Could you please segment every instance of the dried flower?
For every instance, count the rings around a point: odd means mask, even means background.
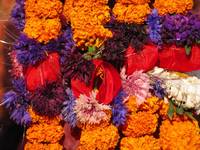
[[[99,104],[97,99],[96,98],[97,93],[93,91],[92,90],[89,97],[81,94],[77,100],[76,99],[76,104],[74,108],[74,112],[75,111],[77,115],[77,119],[80,123],[85,124],[99,124],[103,121],[109,121],[110,119],[110,118],[106,113],[106,111],[110,111],[111,109],[109,105]]]
[[[112,111],[112,121],[114,125],[118,127],[125,124],[127,115],[127,109],[124,104],[123,101],[126,97],[126,94],[122,89],[114,99],[112,105],[111,103]]]
[[[148,30],[149,36],[152,42],[157,44],[160,45],[162,44],[161,33],[162,26],[161,17],[158,15],[158,11],[155,9],[153,9],[152,13],[148,16],[147,20]]]
[[[47,84],[43,87],[38,88],[38,89],[31,93],[30,97],[33,110],[37,113],[37,114],[46,116],[53,117],[60,114],[63,102],[65,101],[65,93],[63,88],[61,84],[60,83],[52,82],[54,83]]]
[[[65,122],[69,123],[71,127],[75,127],[77,122],[76,113],[75,114],[74,110],[76,103],[76,99],[73,94],[71,90],[70,89],[66,89],[66,91],[68,98],[64,101],[63,106],[63,108],[61,112],[63,119]]]
[[[136,100],[138,105],[142,104],[149,95],[150,84],[150,80],[147,74],[143,73],[141,72],[143,71],[135,71],[132,75],[128,76],[125,80],[122,81],[122,86],[126,93],[130,96],[136,96],[137,99]]]
[[[24,29],[25,23],[25,12],[24,8],[25,0],[16,0],[15,6],[13,8],[11,14],[11,21],[15,26],[17,29],[22,31]]]
[[[136,138],[130,137],[126,137],[122,138],[121,142],[120,143],[120,150],[160,150],[159,140],[154,138],[155,137],[151,136],[145,135],[147,136]]]

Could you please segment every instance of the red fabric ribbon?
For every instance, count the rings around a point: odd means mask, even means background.
[[[45,85],[47,82],[49,83],[57,80],[60,74],[60,70],[59,55],[56,53],[50,53],[52,54],[48,54],[48,55],[47,59],[46,59],[38,64],[39,65],[33,66],[29,66],[25,72],[25,76],[27,87],[27,88],[29,91],[33,91],[40,87],[41,86]]]
[[[181,47],[176,47],[175,45],[171,45],[173,46],[163,48],[163,49],[159,54],[159,66],[166,69],[174,71],[187,72],[198,70],[200,69],[200,48],[197,46],[193,46],[191,50],[190,56],[188,56],[186,55],[185,48]]]
[[[139,70],[148,71],[152,69],[156,64],[158,60],[158,50],[156,46],[154,45],[148,44],[143,47],[142,51],[137,53],[135,49],[131,47],[129,47],[126,51],[125,58],[126,56],[125,63],[126,69],[126,73],[129,75],[133,73],[134,71]]]
[[[107,104],[111,103],[114,97],[117,96],[118,93],[121,87],[121,80],[119,74],[115,68],[112,65],[101,60],[96,60],[98,59],[94,60],[93,59],[94,66],[95,64],[95,69],[93,73],[92,78],[89,84],[90,85],[87,85],[82,81],[78,79],[72,79],[71,82],[72,91],[76,97],[79,97],[80,94],[84,94],[88,96],[89,96],[89,94],[93,89],[94,85],[94,81],[97,71],[97,70],[100,66],[103,70],[103,72],[104,76],[102,80],[103,80],[98,90],[99,90],[98,94],[97,95],[97,100],[101,103]]]

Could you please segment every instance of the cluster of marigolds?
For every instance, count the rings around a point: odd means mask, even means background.
[[[82,129],[80,139],[79,150],[111,150],[118,146],[122,150],[158,150],[160,149],[169,150],[185,149],[196,150],[200,148],[200,139],[198,122],[186,116],[174,115],[172,119],[170,120],[167,114],[170,105],[164,101],[154,96],[146,99],[144,103],[140,105],[137,104],[137,97],[134,95],[130,95],[123,101],[128,110],[126,124],[118,128],[111,123],[112,111],[108,109],[105,113],[109,116],[98,124],[78,124],[78,127]],[[23,31],[28,37],[36,40],[41,43],[46,43],[58,37],[62,31],[61,15],[65,20],[65,21],[71,25],[73,35],[73,39],[77,46],[83,50],[87,47],[91,46],[100,47],[107,39],[112,38],[113,34],[105,25],[112,20],[113,16],[118,22],[130,24],[143,24],[149,14],[151,13],[150,0],[117,0],[113,8],[108,7],[108,0],[66,0],[64,4],[59,0],[25,0],[25,26]],[[26,138],[27,142],[25,146],[25,150],[62,150],[63,148],[61,141],[64,135],[64,130],[62,122],[59,116],[51,118],[40,116],[34,112],[31,108],[28,109],[32,119],[32,123],[26,132]],[[193,8],[193,0],[156,0],[152,6],[157,9],[160,15],[179,13],[184,13]]]

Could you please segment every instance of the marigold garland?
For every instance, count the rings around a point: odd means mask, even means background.
[[[149,0],[118,0],[115,2],[125,4],[133,4],[138,5],[148,3],[151,1]]]
[[[198,126],[198,122],[194,121],[184,121],[178,122],[174,121],[170,122],[171,121],[167,120],[163,122],[160,128],[160,140],[161,148],[164,150],[171,149],[169,150],[186,149],[195,150],[199,149],[200,145],[200,131]]]
[[[55,0],[51,1],[47,0],[26,0],[25,3],[25,10],[26,18],[34,17],[43,18],[54,18],[59,17],[60,13],[61,15],[62,9],[62,2],[59,0]]]
[[[80,144],[78,150],[96,150],[94,149],[103,150],[114,149],[118,142],[119,137],[118,133],[118,129],[113,125],[108,125],[110,126],[102,127],[98,127],[93,130],[83,130],[81,136],[80,140]]]
[[[78,47],[92,46],[94,45],[98,47],[103,43],[105,39],[113,37],[112,36],[112,32],[105,28],[104,27],[103,25],[109,21],[110,19],[109,7],[106,5],[108,1],[107,0],[98,2],[98,1],[91,0],[87,1],[81,0],[76,1],[72,0],[69,0],[65,2],[64,9],[63,13],[66,18],[71,24],[73,31],[73,38],[76,43]]]
[[[120,143],[120,150],[160,150],[160,147],[158,139],[156,139],[152,136],[145,136],[143,137],[135,138],[131,137],[127,137],[123,138],[122,139]]]
[[[164,15],[169,13],[170,14],[181,13],[185,13],[190,10],[192,9],[193,5],[193,0],[155,0],[154,7],[155,8],[157,9],[160,15]]]
[[[46,144],[32,143],[28,143],[30,142],[26,143],[25,148],[24,146],[24,150],[34,150],[32,149],[37,150],[63,150],[63,146],[58,143],[52,144]]]
[[[28,19],[27,18],[25,26],[24,31],[30,38],[33,38],[39,41],[39,42],[43,42],[46,43],[53,39],[54,39],[59,35],[61,28],[61,26],[60,19],[56,18],[57,19],[42,19],[34,18],[35,17]]]
[[[134,96],[130,96],[126,99],[128,100],[125,100],[125,105],[130,113],[136,113],[138,109],[137,102],[136,101],[136,97]]]
[[[145,135],[149,135],[153,134],[156,130],[158,122],[158,116],[149,112],[139,112],[135,114],[131,114],[127,119],[126,125],[124,126],[122,131],[125,136],[138,137]]]
[[[124,5],[120,3],[116,3],[113,9],[113,13],[115,16],[117,21],[121,22],[130,23],[142,24],[146,19],[148,14],[150,14],[150,10],[151,10],[148,4],[138,5],[132,4],[128,5]]]

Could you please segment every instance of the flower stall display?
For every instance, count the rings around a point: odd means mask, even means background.
[[[166,1],[158,0],[153,1],[147,0],[119,0],[115,1],[101,0],[68,0],[64,1],[58,0],[17,0],[11,15],[11,20],[20,33],[13,46],[13,50],[9,54],[12,64],[11,74],[12,78],[12,89],[5,93],[2,103],[9,111],[11,120],[24,127],[24,150],[60,150],[65,149],[76,150],[113,150],[117,149],[124,150],[170,150],[187,149],[196,150],[200,149],[200,129],[198,124],[200,111],[200,80],[196,77],[187,75],[185,72],[200,70],[200,16],[190,13],[193,5],[193,0],[170,0]],[[71,130],[77,133],[78,137],[71,134]]]

